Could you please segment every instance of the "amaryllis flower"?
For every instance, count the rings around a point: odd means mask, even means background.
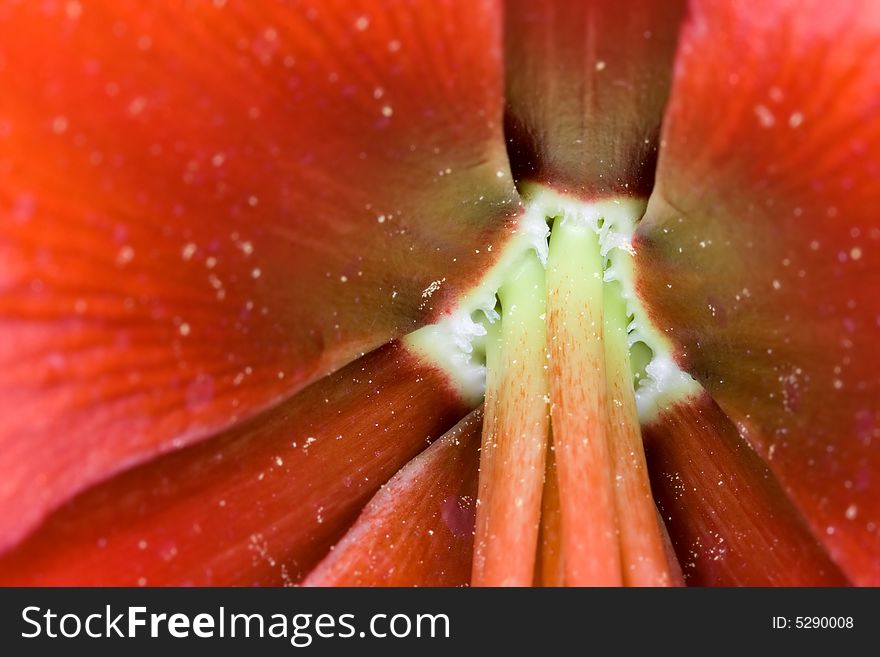
[[[880,360],[876,346],[880,322],[880,4],[870,1],[627,0],[172,2],[45,0],[0,3],[0,578],[2,584],[292,584],[429,585],[880,584]]]

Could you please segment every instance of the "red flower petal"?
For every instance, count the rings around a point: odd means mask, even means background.
[[[507,124],[515,177],[548,184],[577,195],[590,197],[610,193],[647,194],[651,189],[660,121],[667,97],[677,33],[684,1],[633,0],[623,4],[610,0],[568,0],[512,0],[507,3],[505,47],[506,63]]]
[[[156,4],[111,0],[86,3],[21,3],[0,7],[0,213],[0,400],[0,548],[13,542],[50,510],[84,487],[160,452],[192,443],[256,413],[362,353],[418,326],[449,304],[495,258],[483,246],[499,246],[516,205],[502,139],[500,14],[497,3],[380,3],[321,2]]]
[[[880,583],[880,375],[880,354],[875,345],[880,323],[880,222],[876,208],[880,197],[880,5],[870,0],[837,3],[773,1],[761,4],[760,12],[742,3],[696,2],[683,36],[658,170],[658,186],[637,237],[640,292],[657,322],[678,346],[680,362],[704,385],[770,467],[847,576],[858,584]]]
[[[343,534],[363,506],[384,482],[467,411],[457,395],[449,388],[445,374],[417,360],[406,349],[393,342],[314,385],[283,405],[224,435],[152,461],[86,491],[48,518],[39,530],[0,561],[0,584],[94,585],[281,584],[297,582]]]
[[[699,398],[680,403],[663,412],[660,417],[644,428],[653,487],[689,585],[751,586],[843,585],[847,582],[808,529],[762,461],[737,433],[736,428],[706,394]]]
[[[479,468],[479,450],[483,413],[477,409],[407,465],[380,490],[342,540],[305,580],[303,585],[322,586],[457,586],[469,584],[474,538],[475,508]]]

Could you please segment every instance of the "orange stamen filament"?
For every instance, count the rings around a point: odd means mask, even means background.
[[[472,584],[478,586],[526,586],[532,583],[541,510],[541,502],[549,427],[547,395],[546,346],[544,322],[546,295],[543,267],[534,253],[529,253],[498,293],[502,311],[501,325],[491,324],[486,339],[487,381],[481,456]]]
[[[485,585],[663,586],[678,583],[668,558],[662,527],[650,489],[633,384],[628,331],[630,320],[618,281],[605,281],[606,256],[600,247],[601,213],[572,216],[565,212],[552,226],[546,272],[532,253],[498,291],[502,314],[500,325],[490,325],[486,343],[487,387],[472,584]],[[552,455],[545,455],[552,427]]]

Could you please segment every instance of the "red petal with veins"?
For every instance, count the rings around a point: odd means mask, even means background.
[[[749,586],[775,586],[842,585],[848,583],[814,537],[764,464],[708,395],[674,405],[644,429],[654,491],[688,583],[692,585]]]
[[[0,9],[0,287],[0,548],[10,545],[50,510],[86,486],[167,450],[193,443],[256,413],[372,348],[415,328],[446,307],[496,256],[483,247],[503,241],[516,203],[502,140],[500,9],[495,2],[395,2],[173,3],[106,0],[87,3],[5,3]]]
[[[505,40],[507,113],[506,121],[515,178],[548,184],[573,194],[589,197],[612,193],[647,195],[651,190],[660,122],[667,97],[677,34],[684,7],[684,1],[629,0],[622,3],[615,0],[512,0],[507,3]]]
[[[679,360],[709,391],[770,468],[846,575],[857,584],[880,584],[880,355],[876,343],[880,321],[880,214],[880,184],[880,5],[870,0],[849,0],[837,3],[772,0],[756,11],[745,3],[696,2],[683,36],[664,133],[655,194],[637,234],[639,291],[656,321],[677,346]]]
[[[342,540],[305,580],[303,585],[320,586],[461,586],[470,583],[479,467],[479,451],[483,413],[477,409],[396,474],[377,494]]]
[[[466,412],[457,394],[448,387],[446,375],[420,362],[404,348],[393,342],[321,381],[284,404],[223,435],[157,459],[88,490],[51,515],[35,533],[0,561],[0,584],[7,585],[211,585],[294,584],[321,559],[332,544],[339,539],[370,497],[399,469]]]

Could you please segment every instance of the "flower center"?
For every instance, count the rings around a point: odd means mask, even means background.
[[[485,405],[473,576],[474,585],[527,585],[534,582],[567,585],[668,584],[674,580],[663,532],[651,494],[639,424],[650,420],[661,408],[698,392],[698,385],[675,365],[666,338],[649,323],[634,291],[632,235],[645,203],[628,197],[580,202],[538,186],[523,190],[528,203],[515,238],[484,281],[447,318],[406,337],[408,343],[448,371],[475,404],[485,396]]]

